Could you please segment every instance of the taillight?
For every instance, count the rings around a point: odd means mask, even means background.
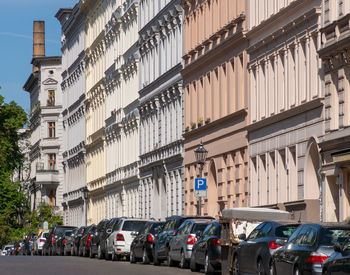
[[[221,244],[220,239],[214,238],[212,240],[214,246],[221,246]]]
[[[308,256],[307,262],[312,263],[324,263],[328,258],[328,256],[324,254],[315,252],[312,252],[309,257]]]
[[[275,241],[270,241],[272,242],[268,242],[270,243],[268,244],[271,250],[272,248],[273,250],[279,248],[277,247],[281,247],[281,245],[276,244]]]
[[[39,242],[46,242],[46,239],[39,239]]]
[[[20,248],[18,246],[16,250],[19,251],[20,251]]]
[[[51,243],[54,244],[54,234],[52,234],[51,237]]]
[[[147,241],[151,243],[155,242],[154,241],[154,236],[152,234],[148,234],[147,237]]]
[[[116,241],[125,241],[123,234],[118,233],[116,237]]]
[[[87,242],[89,244],[90,244],[92,236],[92,235],[91,233],[88,237]]]
[[[195,244],[196,240],[196,238],[193,234],[189,234],[191,235],[188,235],[187,241],[187,245],[191,245]]]
[[[65,238],[62,242],[63,246],[65,244],[67,240]]]

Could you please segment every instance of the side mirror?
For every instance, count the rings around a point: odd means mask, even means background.
[[[35,236],[34,239],[37,240],[38,238],[38,236]]]
[[[112,229],[107,229],[106,233],[108,234],[112,233]]]
[[[342,253],[342,249],[339,243],[338,243],[334,245],[333,248],[335,252]]]
[[[277,238],[275,242],[276,245],[283,246],[286,244],[287,240]]]
[[[242,233],[244,234],[240,234],[238,235],[238,239],[242,240],[246,240],[246,234]]]

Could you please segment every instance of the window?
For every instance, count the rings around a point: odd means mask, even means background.
[[[343,8],[344,4],[343,6],[343,0],[339,0],[338,5],[338,15],[341,16],[343,15]]]
[[[49,165],[49,170],[55,170],[56,168],[56,154],[50,154],[48,155],[49,157],[49,161],[48,159]]]
[[[325,0],[324,3],[324,21],[325,23],[329,22],[330,18],[329,19],[330,12],[329,3],[330,5],[329,0]]]
[[[266,223],[262,223],[256,227],[250,234],[247,239],[248,240],[253,240],[257,238],[258,238],[259,232],[263,227]]]
[[[48,122],[48,137],[50,138],[54,138],[55,136],[55,122]]]
[[[311,227],[307,235],[307,236],[304,241],[304,244],[311,246],[314,245],[315,241],[316,241],[317,233],[316,229],[312,228]]]
[[[49,89],[48,94],[47,106],[54,106],[55,104],[55,92],[54,90],[50,90]]]

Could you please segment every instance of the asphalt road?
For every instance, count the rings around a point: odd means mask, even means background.
[[[187,269],[184,270],[176,267],[169,267],[164,264],[160,266],[148,265],[144,265],[140,263],[134,264],[124,261],[119,261],[115,262],[102,260],[79,257],[66,257],[52,256],[48,257],[38,256],[5,256],[0,258],[0,275],[15,275],[19,274],[32,275],[72,275],[93,275],[123,274],[130,275],[134,274],[151,275],[164,275],[187,274],[201,274],[199,273],[194,273]]]

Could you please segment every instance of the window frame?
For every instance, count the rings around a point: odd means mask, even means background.
[[[56,138],[56,128],[55,121],[52,121],[48,122],[48,138]]]
[[[49,153],[48,156],[48,170],[52,171],[55,170],[56,170],[56,162],[57,158],[56,157],[56,153]],[[53,168],[52,166],[53,164]]]

